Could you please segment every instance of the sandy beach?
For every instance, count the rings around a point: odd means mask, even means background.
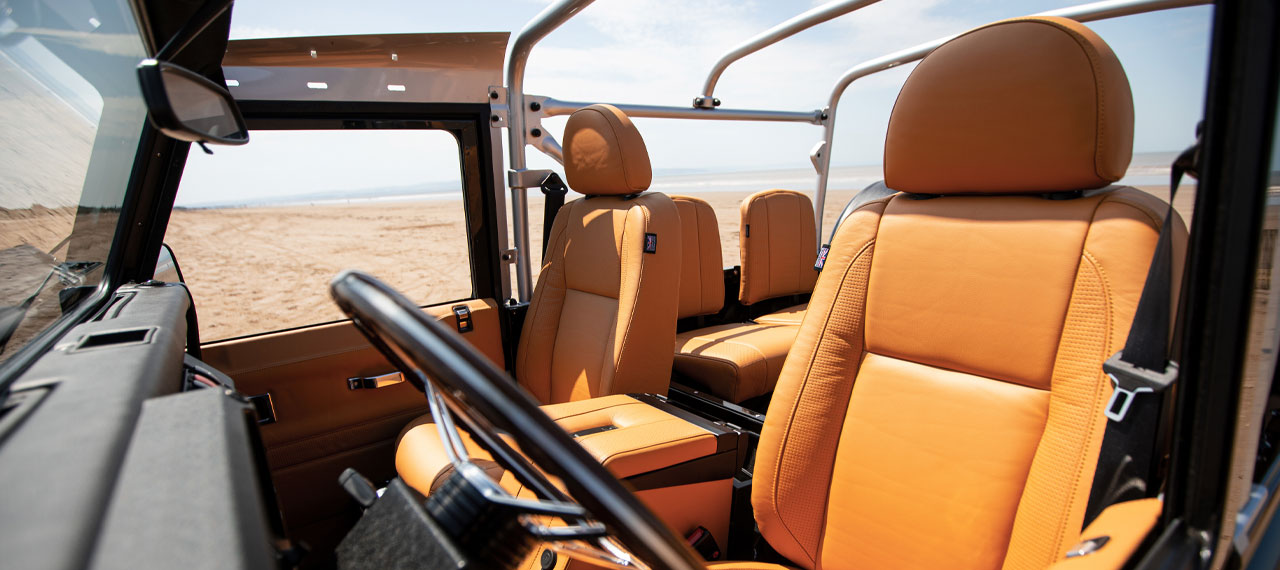
[[[356,268],[380,277],[416,301],[426,304],[442,303],[472,296],[461,199],[445,199],[413,202],[309,205],[210,209],[176,209],[164,240],[173,248],[197,304],[202,340],[208,341],[343,319],[327,292],[328,281],[343,269]],[[719,221],[725,267],[738,264],[739,204],[750,192],[696,192],[712,205]],[[829,191],[824,216],[824,234],[856,190]],[[531,247],[534,252],[541,252],[541,195],[530,196]],[[1188,221],[1194,194],[1194,185],[1178,193],[1177,207]],[[1145,188],[1158,196],[1167,197],[1167,189]],[[540,255],[534,254],[535,278]]]

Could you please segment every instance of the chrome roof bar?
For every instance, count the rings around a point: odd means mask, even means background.
[[[875,3],[880,0],[835,0],[809,10],[783,22],[759,34],[736,46],[718,60],[709,73],[700,95],[693,100],[694,107],[710,109],[719,105],[720,101],[714,98],[714,90],[722,73],[734,62],[754,52],[816,25]]]
[[[510,110],[508,121],[509,162],[508,181],[512,199],[512,220],[516,254],[517,295],[520,301],[531,301],[533,288],[531,274],[526,186],[520,186],[527,177],[520,175],[526,168],[525,144],[527,140],[525,113],[526,106],[523,86],[525,67],[532,48],[543,38],[593,2],[595,0],[559,0],[546,8],[520,30],[511,46],[506,59],[505,79]]]
[[[821,125],[823,121],[823,114],[821,110],[807,111],[785,111],[730,109],[707,109],[666,106],[626,104],[613,103],[613,105],[631,117],[716,120],[799,122]],[[567,115],[594,103],[564,101],[546,97],[541,104],[543,113],[547,116]]]
[[[833,142],[837,105],[845,90],[857,79],[922,59],[936,48],[959,35],[954,34],[865,62],[850,69],[837,81],[831,93],[825,110],[824,137],[815,149],[814,163],[818,173],[818,182],[814,198],[815,214],[815,225],[819,244],[824,243],[822,221],[830,169],[830,159]],[[1087,22],[1169,9],[1209,4],[1212,0],[1106,0],[1034,14],[1038,16],[1056,16]]]
[[[835,0],[796,16],[738,45],[723,56],[713,67],[693,108],[649,105],[615,104],[631,117],[671,118],[680,119],[802,122],[823,126],[824,137],[810,153],[819,178],[814,198],[818,243],[822,244],[822,220],[829,177],[837,105],[845,90],[857,79],[919,60],[958,33],[864,62],[849,69],[835,84],[825,109],[810,111],[790,111],[719,109],[713,91],[722,73],[733,62],[805,29],[872,4],[879,0]],[[590,104],[530,95],[523,93],[524,70],[530,52],[536,43],[595,0],[560,0],[542,11],[517,34],[506,58],[506,87],[509,100],[508,133],[510,167],[506,181],[511,191],[516,263],[517,290],[520,300],[527,301],[532,297],[526,191],[534,177],[526,175],[526,143],[533,145],[562,163],[562,148],[540,125],[540,117],[566,115]],[[1060,16],[1086,22],[1183,7],[1210,4],[1212,0],[1105,0],[1036,14],[1040,16]],[[530,118],[537,124],[529,126]]]

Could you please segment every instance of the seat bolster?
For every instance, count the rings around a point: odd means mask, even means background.
[[[799,326],[803,320],[806,312],[807,304],[799,304],[777,311],[763,315],[754,319],[755,322],[765,324],[777,324],[784,325]]]
[[[1006,560],[1010,567],[1044,567],[1056,562],[1077,537],[1074,530],[1081,527],[1107,422],[1103,412],[1113,389],[1097,364],[1119,350],[1125,343],[1158,238],[1164,208],[1162,202],[1134,188],[1119,188],[1108,193],[1096,209],[1083,245],[1082,257],[1054,365],[1050,414],[1020,502]],[[1187,233],[1181,218],[1174,216],[1172,232],[1174,256],[1182,257]],[[1181,266],[1174,267],[1173,283],[1181,282]]]
[[[551,362],[567,288],[563,259],[568,230],[568,219],[580,216],[575,211],[583,206],[583,200],[579,199],[565,204],[555,218],[550,235],[550,239],[526,317],[523,324],[513,371],[518,383],[531,393],[540,403],[550,403],[552,399]]]
[[[679,282],[683,250],[679,213],[671,199],[662,193],[646,193],[632,200],[622,237],[621,278],[613,346],[612,369],[601,376],[600,384],[590,396],[632,393],[666,393],[670,383],[679,297],[679,289],[671,285]],[[644,241],[649,233],[656,236],[656,252],[645,253]]]
[[[722,254],[718,223],[714,210],[707,201],[695,197],[674,195],[670,197],[678,208],[681,220],[683,245],[682,268],[680,279],[679,318],[718,313],[723,308],[725,291]]]
[[[674,367],[677,372],[702,384],[710,393],[730,401],[737,402],[765,394],[773,390],[789,349],[794,341],[800,327],[786,325],[744,323],[720,325],[678,334]]]
[[[808,313],[782,369],[765,421],[755,465],[752,503],[762,535],[776,551],[805,569],[815,567],[837,442],[833,435],[840,432],[854,378],[858,371],[865,346],[862,333],[865,300],[873,250],[881,216],[892,197],[863,204],[839,228],[807,309]]]

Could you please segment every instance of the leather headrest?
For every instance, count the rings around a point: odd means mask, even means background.
[[[577,192],[588,195],[624,195],[642,192],[648,188],[653,177],[646,146],[639,132],[629,118],[615,107],[605,104],[597,104],[580,109],[572,114],[566,125],[563,148],[564,164],[568,185]]]
[[[890,119],[885,148],[885,183],[898,191],[932,194],[983,194],[1038,193],[1091,189],[1105,186],[1123,177],[1131,159],[1133,135],[1133,104],[1128,80],[1116,55],[1095,32],[1072,20],[1054,17],[1034,17],[1001,21],[972,30],[940,46],[920,63],[903,86]]]

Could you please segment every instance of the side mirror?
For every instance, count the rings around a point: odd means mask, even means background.
[[[226,90],[201,75],[169,62],[146,59],[137,68],[144,99],[148,107],[152,123],[164,134],[181,141],[235,145],[245,144],[249,140],[247,128],[233,98]]]

